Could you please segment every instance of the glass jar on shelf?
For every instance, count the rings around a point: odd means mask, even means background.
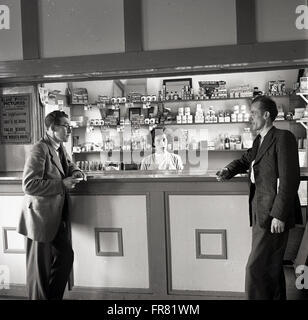
[[[244,131],[242,135],[242,144],[244,149],[247,149],[252,147],[253,141],[253,136],[251,131],[249,127],[248,128],[244,128]]]

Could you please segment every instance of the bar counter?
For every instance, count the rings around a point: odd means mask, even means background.
[[[82,181],[70,192],[69,203],[71,222],[71,239],[75,255],[74,266],[70,281],[70,289],[65,294],[67,298],[76,299],[211,299],[217,297],[232,299],[243,299],[245,267],[251,246],[251,230],[249,226],[248,205],[248,190],[247,175],[239,176],[223,183],[216,182],[216,171],[187,173],[123,171],[103,172],[103,174],[89,173],[87,181]],[[0,174],[0,223],[3,239],[0,244],[0,262],[10,267],[10,290],[2,290],[1,294],[16,295],[25,295],[25,269],[24,238],[15,231],[23,196],[21,185],[22,173],[12,173]],[[301,180],[307,180],[308,170],[303,168],[301,172]]]
[[[153,179],[161,181],[168,181],[176,179],[176,181],[186,179],[186,181],[190,180],[197,180],[216,181],[216,170],[201,171],[185,172],[174,172],[170,171],[158,172],[160,171],[155,172],[139,171],[106,171],[98,172],[96,171],[87,173],[87,181],[96,180],[131,180],[142,181],[149,180]],[[0,172],[0,182],[11,181],[22,181],[22,172],[18,171],[13,172]],[[308,181],[308,166],[300,168],[301,181]],[[233,180],[240,181],[237,179],[243,179],[247,178],[247,174],[239,175],[232,179]]]

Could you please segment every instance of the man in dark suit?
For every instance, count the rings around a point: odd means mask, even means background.
[[[247,299],[264,299],[269,300],[274,299],[281,300],[286,299],[286,292],[283,268],[283,258],[287,244],[289,229],[301,220],[301,211],[299,199],[297,193],[300,181],[300,175],[297,144],[294,136],[289,130],[280,130],[272,125],[278,113],[276,103],[267,96],[259,96],[252,103],[251,107],[252,129],[259,133],[253,143],[252,148],[247,150],[240,159],[233,161],[217,173],[218,181],[224,181],[240,173],[246,173],[249,169],[249,181],[250,185],[249,204],[250,224],[252,228],[252,249],[246,267],[245,290]]]
[[[70,161],[62,142],[67,142],[71,132],[68,116],[62,111],[54,111],[45,116],[46,135],[33,146],[24,167],[22,186],[25,196],[17,231],[27,237],[26,254],[27,276],[27,287],[30,299],[62,299],[67,281],[73,264],[73,251],[69,240],[68,233],[67,191],[74,188],[76,183],[86,178],[83,172],[74,164]]]

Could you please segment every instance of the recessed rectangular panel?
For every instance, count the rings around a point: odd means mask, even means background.
[[[184,48],[236,44],[237,39],[236,26],[236,11],[235,0],[193,0],[195,1],[187,0],[143,0],[142,4],[143,24],[144,50],[150,50]]]
[[[10,196],[1,195],[0,200],[0,264],[8,267],[10,274],[10,283],[21,285],[26,283],[26,264],[25,243],[26,239],[22,234],[17,233],[16,228],[22,207],[23,195],[8,195]]]
[[[256,3],[257,42],[287,41],[290,40],[307,40],[308,38],[307,21],[308,9],[306,0],[263,0],[257,0]]]
[[[72,196],[71,220],[72,232],[72,243],[75,254],[74,269],[74,285],[78,286],[108,288],[140,288],[144,289],[149,288],[148,231],[146,195],[97,195],[85,196],[79,195],[77,196]]]
[[[98,256],[123,256],[122,230],[121,228],[95,228],[95,232],[96,250]]]
[[[251,247],[251,230],[249,226],[248,201],[248,195],[168,195],[170,221],[169,225],[170,235],[170,253],[171,290],[225,291],[244,292],[245,268]],[[196,238],[196,230],[198,230]]]
[[[42,58],[72,56],[96,54],[123,52],[125,51],[124,36],[124,21],[123,0],[85,0],[55,0],[51,1],[39,0],[40,20],[41,50]]]
[[[3,238],[4,244],[3,248],[5,253],[25,253],[25,237],[17,232],[15,227],[3,227]]]
[[[226,234],[226,230],[208,229],[196,229],[196,255],[197,259],[227,259],[227,247]]]
[[[0,61],[19,60],[23,60],[22,41],[21,15],[20,0],[1,0],[0,5]]]

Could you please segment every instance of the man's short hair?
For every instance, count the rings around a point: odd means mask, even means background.
[[[64,117],[68,118],[68,115],[63,111],[56,110],[48,114],[47,115],[45,118],[45,125],[47,129],[51,127],[49,126],[55,125],[59,125],[60,123],[60,119]]]
[[[155,147],[155,136],[161,135],[165,133],[166,128],[164,127],[156,127],[151,130],[152,148],[153,147]]]
[[[267,96],[258,96],[251,102],[254,103],[259,102],[260,107],[263,112],[267,111],[270,113],[270,117],[272,122],[276,119],[278,112],[277,106],[274,100]]]

